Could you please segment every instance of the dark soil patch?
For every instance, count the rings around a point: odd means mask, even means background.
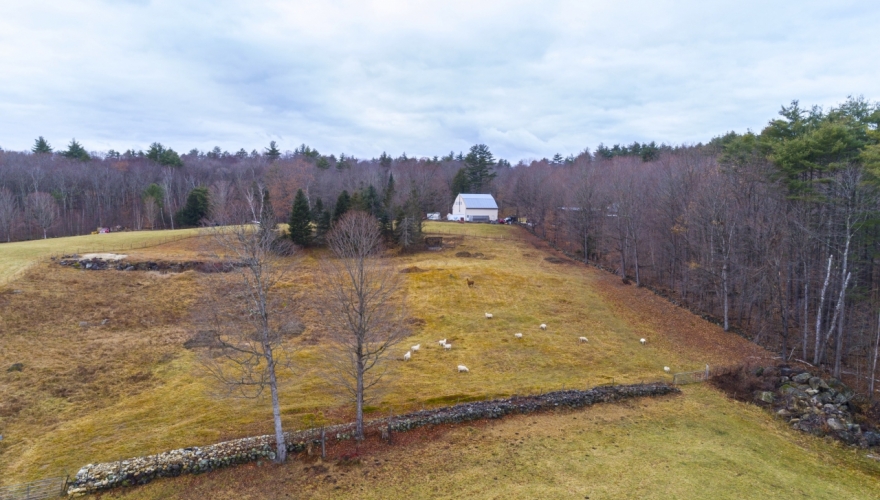
[[[198,332],[191,338],[184,342],[184,348],[189,349],[202,348],[207,347],[211,348],[220,346],[216,343],[215,334],[216,332],[208,330],[203,330]]]
[[[428,270],[420,268],[416,266],[410,266],[412,267],[408,267],[401,270],[400,273],[420,273],[427,272]]]
[[[568,260],[557,257],[551,256],[549,256],[544,258],[545,261],[554,264],[563,264],[568,262]]]
[[[406,322],[410,325],[416,327],[424,327],[427,323],[425,319],[419,318],[414,317],[413,318],[409,318]]]
[[[472,257],[472,254],[470,252],[466,251],[460,251],[455,254],[456,257],[464,258],[468,258]]]

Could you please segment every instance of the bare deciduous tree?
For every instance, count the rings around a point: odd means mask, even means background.
[[[381,254],[381,230],[376,219],[363,212],[349,212],[335,224],[327,239],[335,257],[324,260],[322,266],[326,296],[323,302],[329,335],[334,347],[329,359],[332,378],[352,399],[356,406],[356,438],[364,439],[363,411],[367,393],[381,382],[386,372],[385,365],[390,349],[410,333],[404,322],[404,304],[401,279],[396,269]]]
[[[52,195],[44,192],[36,192],[28,195],[27,202],[29,215],[43,232],[43,238],[46,239],[48,229],[52,227],[58,219],[59,212],[56,200]]]
[[[144,208],[143,212],[149,228],[154,230],[156,220],[160,213],[161,209],[157,199],[151,196],[148,196],[143,199]]]
[[[0,225],[5,233],[6,235],[7,242],[11,241],[11,236],[13,227],[18,215],[18,209],[15,197],[7,188],[0,188]]]
[[[280,463],[286,460],[286,448],[281,419],[278,384],[278,370],[289,363],[290,337],[301,333],[301,326],[293,315],[292,297],[278,286],[293,260],[278,255],[275,231],[261,231],[249,226],[228,226],[212,228],[212,241],[224,254],[223,265],[230,273],[216,273],[211,276],[214,301],[200,321],[208,327],[211,351],[204,359],[204,365],[213,376],[223,383],[229,393],[241,397],[258,397],[268,388],[270,393],[276,442],[275,461]],[[275,227],[274,221],[264,220],[261,225],[267,227]]]

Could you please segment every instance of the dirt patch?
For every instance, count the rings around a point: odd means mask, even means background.
[[[197,332],[193,337],[183,343],[185,349],[206,348],[220,347],[215,338],[216,332],[208,330],[203,330]]]
[[[568,260],[553,256],[549,256],[544,258],[545,261],[554,264],[563,264],[569,262]]]
[[[416,327],[424,327],[427,323],[425,319],[419,318],[414,317],[413,318],[409,318],[406,322],[410,325]]]
[[[401,270],[400,273],[420,273],[427,272],[428,270],[420,268],[416,266],[410,266],[412,267],[408,267]]]

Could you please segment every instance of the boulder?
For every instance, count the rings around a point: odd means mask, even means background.
[[[848,430],[848,426],[836,418],[828,418],[826,422],[829,427],[835,431],[844,431]]]
[[[876,432],[872,432],[864,432],[862,436],[865,440],[867,446],[871,447],[876,446],[880,446],[880,433]]]
[[[793,377],[793,381],[799,384],[807,384],[808,382],[812,377],[812,375],[808,372],[804,372]]]
[[[830,393],[826,392],[821,392],[817,397],[818,400],[822,405],[834,403],[835,399]]]
[[[756,391],[754,395],[755,400],[756,400],[771,404],[774,402],[774,393],[769,391]]]
[[[813,390],[818,390],[821,379],[818,377],[811,377],[808,381],[808,383]]]

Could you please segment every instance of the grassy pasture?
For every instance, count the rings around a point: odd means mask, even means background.
[[[126,251],[159,244],[166,240],[174,240],[198,234],[199,229],[183,229],[170,231],[144,231],[124,232],[70,237],[33,240],[0,244],[0,285],[23,272],[31,265],[43,258],[64,253],[81,252]]]
[[[520,229],[501,226],[428,223],[426,230],[440,232],[451,249],[394,257],[406,274],[408,311],[416,321],[413,335],[398,350],[401,357],[410,344],[423,345],[410,362],[392,361],[387,389],[372,406],[381,414],[478,399],[574,387],[666,379],[662,366],[684,371],[766,355],[761,349],[664,301],[647,291],[622,285],[616,277],[556,257],[552,250]],[[0,435],[0,485],[74,471],[82,465],[270,431],[268,402],[219,398],[214,382],[201,373],[196,354],[181,345],[196,330],[191,318],[211,284],[194,272],[177,274],[90,272],[59,268],[43,261],[14,283],[20,294],[0,293]],[[303,255],[284,287],[303,303],[302,318],[308,329],[297,342],[293,372],[283,374],[282,404],[285,426],[296,428],[352,419],[349,410],[327,385],[320,372],[321,320],[308,304],[314,294],[318,252]],[[705,388],[666,402],[645,402],[645,408],[660,408],[639,420],[643,436],[656,426],[658,415],[679,411],[680,425],[698,434],[711,429],[688,408],[725,413],[727,426],[741,407]],[[450,476],[490,473],[488,450],[503,450],[514,437],[499,435],[498,445],[486,441],[472,457],[487,469],[471,471],[427,442],[422,453],[447,457]],[[130,253],[134,259],[207,257],[199,237]],[[799,439],[786,429],[775,428],[766,415],[752,410],[748,431],[776,435],[777,440]],[[439,475],[429,483],[471,496],[491,498],[492,491],[457,490]],[[646,460],[665,460],[680,436],[670,435],[667,449],[645,450]],[[142,489],[144,496],[170,487],[178,497],[189,478]],[[533,419],[549,431],[569,417],[540,416]],[[415,482],[395,495],[432,496]],[[863,465],[839,472],[861,485]],[[551,480],[554,464],[546,464],[547,478],[536,473],[534,488]],[[595,430],[603,432],[602,407],[595,407]],[[743,441],[718,438],[728,449],[739,450]],[[577,438],[573,454],[597,436]],[[435,342],[445,337],[454,347],[444,353]],[[5,372],[16,361],[26,364],[23,372]],[[537,450],[565,441],[551,436]],[[457,364],[466,364],[472,372],[460,375],[454,370]],[[317,488],[315,495],[333,496],[334,490]],[[581,467],[580,462],[560,461],[559,467]],[[767,475],[782,474],[787,467],[767,471]],[[576,342],[582,334],[590,339],[588,345]],[[640,336],[649,339],[646,347],[637,343]],[[743,467],[751,455],[742,449]],[[388,481],[406,474],[398,469]],[[531,497],[527,484],[519,494]],[[448,435],[470,432],[459,428]],[[829,453],[820,442],[815,449]],[[476,281],[469,289],[464,278]],[[576,473],[569,483],[580,483]]]
[[[107,497],[140,500],[169,498],[260,499],[308,498],[321,499],[350,499],[466,498],[473,499],[530,498],[563,499],[740,499],[749,498],[876,499],[878,464],[859,453],[795,433],[756,407],[732,401],[707,386],[687,386],[682,396],[600,405],[577,411],[525,416],[452,428],[424,440],[384,447],[355,465],[340,465],[334,461],[298,460],[281,466],[253,465],[202,475],[163,480],[141,487],[113,492]]]

